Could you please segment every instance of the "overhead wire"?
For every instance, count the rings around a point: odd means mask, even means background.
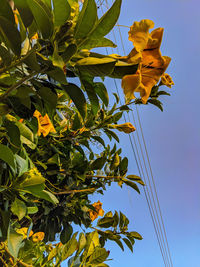
[[[144,188],[145,197],[147,202],[156,235],[165,266],[171,266],[169,265],[174,266],[173,265],[166,232],[160,206],[156,188],[152,170],[149,158],[145,140],[140,119],[139,112],[136,106],[139,125],[142,136],[143,143],[145,148],[145,152],[150,170],[151,176],[153,183],[153,188],[155,192],[158,208],[161,220],[161,224],[160,222],[153,192],[145,160],[140,140],[138,133],[137,132],[137,136],[139,143],[139,145],[142,156],[143,162],[148,179],[150,189],[152,198],[153,200],[153,206],[151,199],[150,194],[147,186],[147,189]],[[133,139],[136,150],[136,153],[135,151],[131,137],[129,135],[129,138],[133,152],[136,163],[140,176],[144,177],[144,180],[146,184],[146,179],[144,173],[142,165],[134,135],[133,134]],[[118,28],[121,42],[124,53],[125,55],[125,48],[123,42],[122,36],[119,25],[117,23]],[[117,85],[115,78],[114,80],[115,86],[121,103],[121,101]],[[116,41],[116,37],[113,29],[113,33],[115,41]],[[133,110],[132,113],[133,119],[136,123],[133,112]],[[106,0],[107,8],[108,10],[108,1]],[[130,121],[129,113],[128,117]],[[126,121],[125,115],[124,117],[125,121]],[[138,161],[137,159],[138,156]],[[155,208],[155,213],[154,211]],[[156,212],[156,217],[155,215]],[[163,232],[162,230],[163,227]],[[163,233],[164,230],[164,235]]]

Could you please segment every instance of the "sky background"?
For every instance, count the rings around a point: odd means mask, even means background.
[[[162,212],[174,267],[200,267],[200,149],[200,125],[199,121],[200,109],[199,105],[200,93],[200,74],[199,69],[200,49],[200,0],[123,0],[119,24],[131,26],[135,20],[150,19],[155,22],[155,28],[160,27],[165,28],[161,49],[162,55],[170,56],[172,60],[167,72],[172,76],[175,84],[171,89],[162,87],[171,93],[171,97],[163,96],[159,99],[163,102],[164,112],[151,105],[142,105],[139,109],[144,133]],[[127,247],[123,253],[116,244],[108,243],[107,248],[111,251],[110,258],[115,259],[107,263],[112,267],[160,267],[164,265],[143,191],[141,187],[141,196],[134,191],[126,188],[122,189],[117,186],[113,186],[106,191],[104,198],[99,195],[93,197],[93,201],[101,200],[105,211],[114,210],[120,210],[128,216],[130,220],[129,230],[139,232],[143,237],[143,241],[136,241],[133,255]],[[129,174],[139,174],[127,135],[123,134],[120,137],[120,145],[123,149],[123,156],[129,157]],[[132,42],[128,41],[128,28],[121,27],[126,54],[130,52],[133,47]],[[124,55],[118,33],[117,28],[114,28],[118,43],[119,54]],[[115,87],[112,80],[106,79],[107,88],[111,92],[115,92]],[[121,81],[117,81],[119,89],[122,93]],[[135,127],[139,130],[138,123]],[[107,9],[103,5],[104,12]],[[115,48],[114,53],[118,53]],[[110,49],[108,53],[113,53]]]

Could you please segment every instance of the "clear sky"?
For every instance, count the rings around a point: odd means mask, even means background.
[[[164,36],[161,47],[162,55],[170,56],[172,61],[167,71],[173,78],[175,85],[171,90],[171,97],[165,96],[161,98],[164,108],[164,112],[150,105],[140,107],[140,113],[143,129],[153,171],[158,194],[165,224],[174,267],[200,267],[200,151],[200,125],[199,121],[200,113],[200,90],[199,86],[200,82],[199,62],[200,58],[200,0],[123,0],[119,24],[130,26],[136,21],[143,19],[152,19],[155,23],[155,28],[164,27]],[[121,189],[116,186],[108,189],[104,197],[100,199],[103,203],[105,211],[118,209],[125,213],[131,220],[129,229],[137,231],[143,236],[143,241],[136,241],[133,255],[127,247],[123,253],[115,244],[109,243],[107,247],[111,250],[110,258],[115,259],[107,263],[112,267],[160,267],[164,266],[142,188],[140,196],[133,190]],[[138,174],[138,172],[127,135],[123,134],[120,138],[123,155],[129,157],[129,174]],[[128,39],[128,28],[121,28],[127,55],[132,48],[132,44]],[[115,91],[114,83],[107,78],[106,82],[109,89]],[[119,37],[117,37],[120,54],[124,55]],[[94,196],[94,200],[98,200],[99,196]],[[120,91],[120,81],[118,81]]]

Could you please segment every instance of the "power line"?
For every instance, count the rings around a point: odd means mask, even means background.
[[[144,144],[146,155],[150,170],[153,183],[153,187],[155,192],[158,208],[161,220],[161,224],[160,222],[157,209],[151,184],[148,172],[146,165],[145,159],[141,144],[138,133],[137,134],[138,139],[143,161],[148,179],[149,184],[152,197],[154,206],[156,213],[157,220],[156,220],[151,201],[151,198],[149,192],[144,189],[145,195],[148,205],[152,220],[156,234],[159,245],[163,259],[163,260],[166,266],[166,262],[165,258],[167,258],[167,261],[169,265],[173,266],[170,252],[167,237],[163,219],[159,202],[154,180],[151,166],[144,137],[143,133],[140,119],[138,110],[137,108],[138,122],[139,120],[140,130],[142,134],[142,139]],[[136,149],[136,154],[135,152],[131,138],[129,137],[136,162],[137,167],[141,177],[141,173],[140,169],[141,168],[144,179],[145,178],[137,146],[134,135],[133,134],[133,138]],[[117,24],[124,54],[126,54],[120,29],[118,25],[119,24]],[[119,97],[120,97],[117,86],[116,80],[114,80],[115,84]],[[132,115],[135,122],[136,123],[133,112],[132,110]],[[116,39],[115,35],[113,29],[113,34],[115,39]],[[137,159],[138,156],[138,160],[139,158],[140,168]],[[166,248],[165,241],[166,239],[167,249]],[[164,235],[163,237],[163,233],[162,228],[163,228],[164,232]],[[108,8],[108,4],[107,0],[106,1],[107,6]],[[161,242],[162,241],[160,241],[162,238],[163,246]],[[168,258],[167,251],[169,255],[169,259]],[[163,247],[164,245],[164,254],[163,251]],[[165,240],[163,239],[165,235]],[[158,219],[158,223],[157,225],[157,221]],[[161,235],[160,237],[160,233],[161,231]],[[170,264],[169,261],[170,258]],[[129,118],[129,113],[128,116]],[[148,191],[148,186],[147,189]],[[158,226],[159,223],[159,228]],[[161,226],[162,223],[162,227]]]

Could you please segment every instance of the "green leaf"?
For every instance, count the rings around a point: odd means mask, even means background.
[[[8,211],[4,211],[0,209],[0,229],[1,227],[0,236],[0,240],[1,242],[6,240],[7,239],[8,229],[10,221],[10,212]]]
[[[162,103],[157,99],[153,98],[150,99],[146,102],[149,103],[150,103],[156,106],[162,111],[163,111]]]
[[[70,240],[65,244],[63,249],[62,252],[62,261],[63,261],[73,254],[77,249],[78,245],[78,243],[76,239],[77,233],[76,233],[72,236],[71,240]]]
[[[125,156],[121,162],[120,161],[119,169],[120,173],[123,172],[123,173],[127,171],[128,165],[128,158],[126,157]]]
[[[86,115],[87,106],[86,105],[86,100],[84,95],[80,88],[74,84],[70,83],[67,85],[63,85],[62,87],[67,93],[70,97],[74,103],[79,112],[84,119]]]
[[[86,258],[90,256],[94,251],[95,247],[98,247],[99,245],[99,236],[98,232],[94,231],[95,232],[91,232],[87,237],[87,240],[85,250],[83,254],[83,258],[82,262],[84,259],[85,258]]]
[[[15,20],[14,17],[13,12],[7,0],[1,0],[0,16],[2,16],[10,21],[13,25],[15,24]]]
[[[50,12],[48,12],[48,8],[43,1],[39,0],[26,0],[29,7],[33,15],[37,25],[42,34],[43,38],[47,39],[52,35],[53,29],[53,24],[51,18]]]
[[[78,243],[78,249],[75,257],[80,254],[82,250],[83,250],[85,246],[87,241],[85,236],[84,233],[80,233]]]
[[[105,217],[100,219],[99,219],[97,223],[97,226],[104,228],[108,228],[112,226],[113,226],[114,222],[114,221],[113,217]]]
[[[106,250],[105,248],[100,248],[96,247],[94,251],[91,255],[89,259],[88,263],[93,264],[95,264],[95,266],[100,263],[103,263],[107,258],[109,254]]]
[[[119,246],[122,250],[123,252],[124,250],[124,248],[122,242],[118,239],[113,239]]]
[[[0,16],[0,35],[2,35],[3,39],[7,45],[15,54],[19,56],[21,52],[21,37],[19,32],[15,26],[8,20],[2,16]]]
[[[19,257],[18,256],[18,253],[22,243],[23,239],[23,235],[20,234],[16,232],[12,229],[9,226],[8,235],[7,245],[9,253],[15,258]]]
[[[19,129],[21,135],[23,136],[32,142],[34,142],[34,137],[33,132],[23,123],[21,123],[17,121],[16,120],[15,124]]]
[[[101,170],[103,167],[106,161],[106,158],[105,157],[102,157],[98,158],[92,162],[90,166],[91,170]]]
[[[141,178],[139,176],[135,175],[129,175],[125,178],[138,182],[136,183],[140,183],[141,185],[145,185]]]
[[[103,139],[99,136],[91,136],[91,138],[98,142],[104,147],[105,147],[105,143]]]
[[[13,153],[11,150],[11,149],[4,145],[0,144],[0,159],[7,163],[14,172],[16,169],[16,165]]]
[[[17,165],[17,174],[18,178],[20,176],[24,173],[28,171],[29,167],[29,162],[27,158],[26,160],[19,156],[20,155],[15,154],[15,158]]]
[[[127,238],[123,238],[123,240],[130,250],[133,252],[133,247],[131,243]]]
[[[60,83],[65,85],[66,83],[67,85],[66,77],[63,71],[64,70],[62,70],[58,67],[54,66],[54,69],[49,71],[46,71],[47,76],[48,75],[56,81]]]
[[[64,51],[61,55],[61,58],[62,56],[64,62],[67,63],[76,52],[77,50],[77,45],[75,44],[69,44],[69,45]]]
[[[3,63],[5,66],[9,66],[11,64],[12,60],[11,54],[9,52],[4,46],[0,45],[0,56],[3,62]]]
[[[67,243],[70,239],[73,232],[73,229],[71,225],[67,223],[65,223],[62,231],[60,235],[60,239],[62,243],[63,244]]]
[[[122,79],[124,77],[122,76],[128,75],[135,74],[138,68],[138,63],[137,65],[135,64],[130,64],[125,62],[119,61],[115,64],[115,66],[113,71],[109,76],[109,77]]]
[[[94,88],[97,94],[105,105],[106,106],[108,106],[109,100],[109,98],[107,90],[104,84],[99,82],[98,83],[94,83]]]
[[[88,82],[87,80],[81,79],[81,81],[84,86],[85,91],[86,91],[91,104],[91,108],[93,112],[94,115],[96,115],[99,110],[99,102],[98,98],[94,89],[93,83]]]
[[[113,138],[119,143],[119,137],[117,136],[118,135],[113,132],[113,131],[106,129],[104,129],[104,131],[111,141],[112,137]]]
[[[113,222],[113,227],[116,227],[118,225],[119,221],[119,216],[117,211],[115,211],[115,213],[113,217],[114,223]]]
[[[34,206],[36,207],[27,207],[27,214],[34,214],[38,212],[38,207]]]
[[[96,22],[98,18],[97,17],[97,9],[96,4],[94,0],[85,0],[81,11],[79,15],[75,30],[75,38],[78,39],[82,38],[87,37],[89,32],[93,29]]]
[[[47,87],[41,87],[38,92],[38,93],[45,102],[48,103],[49,106],[51,110],[54,110],[56,108],[57,102],[57,94],[53,93],[51,89]]]
[[[11,145],[13,145],[13,148],[16,148],[16,151],[20,149],[21,145],[20,134],[19,128],[12,122],[7,122],[5,126],[7,130],[9,138],[10,138]]]
[[[15,200],[11,205],[11,210],[13,214],[15,214],[18,218],[20,220],[26,215],[27,209],[25,203],[17,198],[15,198]]]
[[[67,20],[68,19],[71,12],[71,8],[67,0],[53,0],[53,4],[54,10],[53,8],[54,16],[54,24],[56,27],[59,26],[63,25]]]
[[[130,236],[136,239],[141,240],[143,239],[141,235],[138,233],[134,231],[130,232],[129,231]]]
[[[140,194],[140,191],[137,185],[133,182],[123,179],[124,183],[129,186],[133,188],[135,190]]]
[[[104,58],[86,57],[88,58],[84,58],[78,61],[77,62],[75,66],[80,72],[88,75],[93,77],[97,76],[99,77],[108,76],[113,71],[116,61],[115,59],[110,58],[106,57]]]
[[[90,39],[96,39],[104,37],[106,35],[112,30],[116,23],[118,19],[120,12],[122,0],[116,0],[112,6],[101,18],[98,22],[97,26],[94,29],[89,36]]]
[[[32,12],[31,12],[26,0],[14,0],[15,5],[18,10],[23,22],[25,26],[25,27],[29,27],[32,24],[33,20],[33,16]]]
[[[83,49],[89,49],[89,50],[93,48],[102,47],[110,47],[115,48],[118,46],[115,44],[110,40],[106,38],[101,38],[99,39],[89,39],[84,42],[80,47]]]

